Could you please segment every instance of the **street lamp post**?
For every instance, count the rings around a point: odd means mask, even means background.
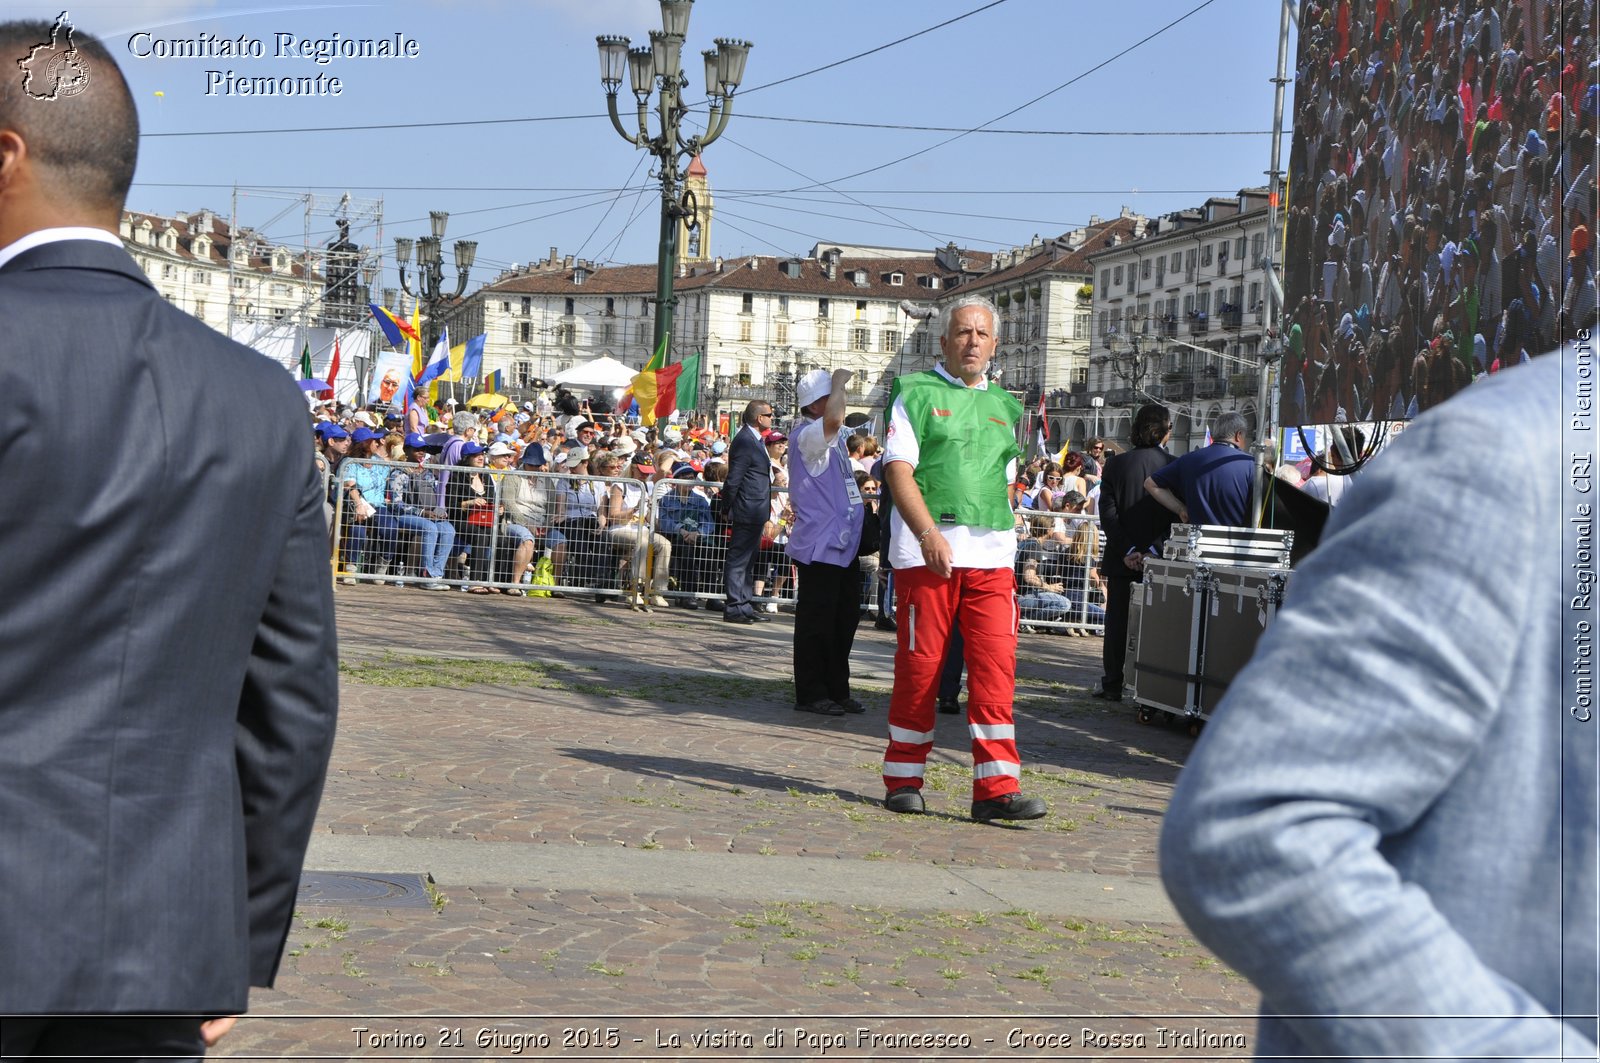
[[[477,241],[459,239],[453,244],[457,278],[454,292],[444,292],[444,270],[441,247],[449,215],[443,211],[430,211],[431,233],[414,241],[407,237],[396,237],[395,246],[401,289],[423,305],[427,320],[423,357],[429,356],[441,333],[440,308],[445,302],[460,298],[465,289],[469,273],[475,258]],[[406,278],[414,243],[417,255],[417,269],[415,289]]]
[[[620,137],[656,157],[661,185],[661,221],[653,350],[663,352],[670,336],[674,306],[673,281],[677,255],[678,220],[697,214],[693,193],[679,191],[685,176],[681,164],[695,156],[720,136],[729,121],[733,96],[742,80],[751,42],[718,37],[716,50],[703,51],[709,108],[704,134],[683,140],[679,125],[686,111],[681,95],[689,83],[680,66],[692,0],[660,0],[663,30],[650,32],[650,48],[631,48],[626,36],[602,35],[597,40],[609,118]],[[626,72],[636,103],[637,132],[629,133],[619,116],[618,93]],[[659,135],[650,136],[647,105],[653,88],[658,91]]]

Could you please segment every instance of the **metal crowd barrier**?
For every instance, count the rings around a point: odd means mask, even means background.
[[[454,535],[442,579],[435,581],[422,574],[421,533],[402,524],[390,490],[396,470],[414,470],[414,465],[374,459],[346,459],[329,482],[333,507],[331,564],[339,581],[411,586],[436,583],[464,591],[477,587],[528,594],[624,600],[636,605],[660,604],[721,610],[730,528],[716,510],[720,485],[697,480],[646,481],[465,466],[426,466],[435,475],[483,476],[496,518],[489,524],[471,525],[458,513],[449,515]],[[1104,544],[1097,516],[1018,509],[1018,590],[1022,625],[1026,630],[1100,633],[1104,599],[1097,570]],[[784,552],[788,524],[778,522],[773,537],[764,537],[755,563],[756,607],[769,612],[793,609],[797,591],[795,570]],[[506,479],[534,482],[543,500],[543,525],[514,527],[503,511]],[[361,469],[384,469],[385,499],[366,520],[358,518],[343,486]],[[612,485],[638,485],[645,493],[633,512],[618,520],[607,512]],[[874,560],[863,564],[862,615],[877,613],[879,579]],[[1023,584],[1029,562],[1042,581],[1061,590],[1045,592]],[[781,515],[788,489],[779,487],[775,509]],[[525,538],[534,544],[518,563],[517,548]]]

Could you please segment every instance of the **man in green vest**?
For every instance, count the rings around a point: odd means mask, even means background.
[[[1021,403],[987,379],[986,370],[995,352],[997,311],[986,298],[971,296],[957,300],[946,312],[940,341],[943,365],[896,379],[891,395],[884,470],[895,504],[889,523],[890,553],[896,576],[898,638],[889,719],[890,741],[884,759],[885,808],[898,813],[922,813],[924,765],[934,737],[936,693],[952,622],[960,622],[969,674],[968,713],[974,769],[972,818],[976,821],[1037,819],[1047,814],[1044,800],[1020,794],[1020,763],[1014,736],[1013,712],[1017,627],[1013,568],[1017,544],[1009,493],[1021,452],[1016,440]]]

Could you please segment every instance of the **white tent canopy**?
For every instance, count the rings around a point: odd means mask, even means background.
[[[574,366],[555,375],[551,380],[553,384],[566,386],[570,388],[627,388],[638,371],[609,356],[603,356],[592,361]]]

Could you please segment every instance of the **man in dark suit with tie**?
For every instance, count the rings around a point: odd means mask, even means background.
[[[725,567],[725,592],[724,621],[751,625],[762,618],[753,608],[753,571],[764,525],[771,520],[771,464],[761,437],[772,425],[773,410],[771,404],[761,400],[753,400],[745,408],[740,429],[730,441],[728,477],[723,486],[720,498],[732,530]]]
[[[1111,701],[1121,701],[1126,650],[1131,587],[1142,580],[1142,560],[1158,549],[1169,533],[1173,515],[1145,490],[1145,479],[1174,460],[1164,447],[1171,434],[1172,424],[1167,410],[1159,404],[1149,404],[1136,411],[1131,430],[1132,450],[1109,458],[1103,467],[1098,514],[1106,541],[1100,569],[1107,581],[1102,680],[1092,695]]]
[[[0,1056],[197,1057],[246,1008],[249,985],[269,986],[276,975],[334,736],[337,672],[327,537],[303,397],[287,371],[166,303],[115,236],[139,146],[136,108],[115,62],[100,43],[48,22],[0,22],[0,275],[0,458],[11,503],[0,516],[0,782],[0,877],[9,891],[0,928],[0,1016]],[[69,408],[104,413],[88,463],[65,458],[62,433]],[[17,76],[14,58],[29,57],[30,80]]]

